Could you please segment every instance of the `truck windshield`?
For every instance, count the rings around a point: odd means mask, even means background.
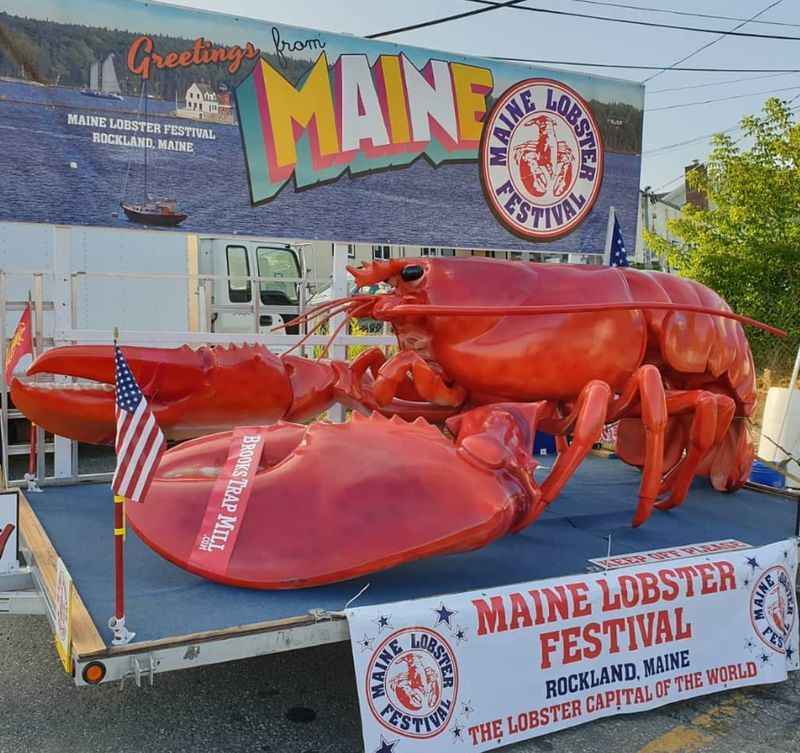
[[[258,272],[259,277],[286,278],[290,280],[299,278],[301,274],[297,258],[294,252],[289,248],[258,247],[256,253]],[[262,303],[270,305],[290,304],[295,306],[298,302],[298,283],[293,281],[283,282],[279,279],[260,283],[260,295]]]

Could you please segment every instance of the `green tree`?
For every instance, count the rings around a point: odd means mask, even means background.
[[[736,139],[726,134],[716,134],[705,170],[692,170],[687,177],[689,185],[705,194],[710,204],[705,211],[687,203],[679,217],[668,222],[669,231],[683,242],[674,246],[663,238],[645,231],[645,240],[652,249],[682,275],[696,280],[714,289],[738,312],[780,327],[789,332],[789,338],[780,342],[769,334],[751,329],[748,333],[758,367],[785,372],[790,369],[800,340],[800,124],[796,123],[787,102],[772,97],[764,105],[762,115],[746,116],[740,123],[743,135]]]

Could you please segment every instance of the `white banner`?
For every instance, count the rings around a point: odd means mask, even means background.
[[[16,491],[0,493],[0,574],[10,573],[19,569],[18,548],[18,495]]]
[[[787,540],[762,547],[597,573],[564,577],[466,593],[353,609],[347,612],[353,651],[366,753],[399,753],[423,751],[486,750],[611,715],[642,711],[672,702],[736,687],[786,680],[788,670],[798,669],[797,540]]]

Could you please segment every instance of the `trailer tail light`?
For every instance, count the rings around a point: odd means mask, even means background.
[[[82,674],[83,681],[88,684],[95,685],[101,683],[106,674],[106,666],[101,662],[96,661],[88,663],[83,669]]]

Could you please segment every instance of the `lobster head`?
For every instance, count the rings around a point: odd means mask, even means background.
[[[373,296],[368,316],[394,324],[411,317],[403,308],[410,305],[451,306],[492,306],[520,304],[529,301],[536,273],[532,265],[522,266],[518,263],[481,257],[421,257],[373,261],[358,267],[347,267],[360,288],[383,283],[391,288],[387,294]],[[414,313],[413,317],[417,320],[425,314]]]

